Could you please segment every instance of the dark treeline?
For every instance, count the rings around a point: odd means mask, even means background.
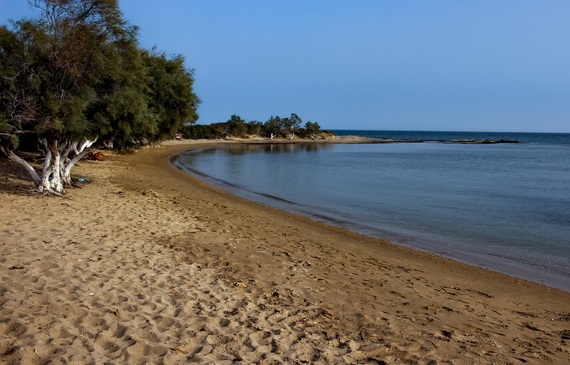
[[[219,123],[215,123],[208,125],[186,125],[180,130],[183,139],[223,139],[229,137],[244,137],[248,136],[265,137],[272,139],[277,138],[284,138],[292,140],[296,137],[305,138],[316,139],[321,132],[319,123],[307,121],[302,128],[302,119],[293,112],[289,118],[282,118],[278,116],[272,116],[264,123],[254,120],[246,123],[241,117],[234,115],[226,122]]]

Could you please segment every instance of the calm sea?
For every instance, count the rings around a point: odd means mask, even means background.
[[[472,264],[543,283],[570,291],[570,134],[492,133],[381,131],[338,131],[334,134],[387,138],[425,140],[422,143],[347,144],[228,145],[185,152],[178,158],[177,165],[209,182],[240,196],[345,227],[365,234],[389,239],[396,243],[424,250]],[[464,144],[433,142],[458,139],[506,139],[524,142],[519,144]]]

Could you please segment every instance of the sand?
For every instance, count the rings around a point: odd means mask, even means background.
[[[63,199],[28,193],[32,187],[18,167],[1,159],[0,204],[0,364],[184,364],[188,363],[299,364],[563,364],[570,363],[570,293],[403,247],[238,198],[175,169],[167,163],[168,157],[205,143],[171,143],[127,156],[113,155],[111,161],[83,162],[72,172],[92,182],[69,190]]]

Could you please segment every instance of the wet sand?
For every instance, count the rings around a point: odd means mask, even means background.
[[[109,162],[83,162],[72,173],[92,181],[81,189],[70,189],[65,199],[26,194],[31,187],[18,168],[0,159],[3,174],[0,189],[0,363],[44,364],[83,363],[212,363],[277,364],[300,363],[329,364],[391,364],[570,363],[570,293],[389,243],[232,196],[168,165],[168,158],[190,148],[202,147],[207,142],[178,143],[147,149],[130,156],[113,156]]]

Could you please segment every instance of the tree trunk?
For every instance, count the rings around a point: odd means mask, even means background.
[[[72,185],[71,176],[71,170],[84,156],[95,148],[94,141],[72,142],[64,142],[60,143],[57,138],[42,138],[38,140],[40,149],[45,157],[42,169],[42,174],[38,175],[34,168],[24,160],[15,154],[6,146],[0,146],[0,150],[4,152],[9,159],[23,166],[29,174],[36,187],[36,191],[41,192],[45,192],[59,196],[64,192],[64,187]],[[77,151],[76,155],[66,163],[67,157],[73,151]]]
[[[44,156],[44,163],[42,167],[42,182],[44,178],[48,179],[49,175],[48,171],[50,168],[51,160],[52,156],[50,151],[48,147],[48,143],[46,138],[42,138],[38,140],[38,142],[41,146],[44,149],[40,149],[38,145],[38,147],[43,154]],[[46,182],[40,185],[47,186],[47,180],[46,181]],[[39,185],[38,188],[39,190]]]
[[[69,185],[72,183],[70,174],[72,169],[76,164],[78,162],[88,153],[95,149],[94,143],[87,141],[89,143],[82,143],[78,150],[78,154],[68,163],[63,172],[62,179],[63,177],[64,184]]]
[[[34,168],[23,159],[13,153],[10,149],[6,147],[0,146],[0,148],[6,155],[8,159],[17,163],[24,167],[26,171],[30,174],[30,176],[36,187],[36,188],[40,186],[41,181],[37,173]]]
[[[44,162],[42,178],[37,190],[41,192],[46,192],[60,196],[63,191],[63,186],[61,181],[60,168],[60,154],[58,148],[58,141],[54,138],[49,138],[51,139],[41,141],[45,149],[46,147],[45,153],[46,157]]]
[[[66,161],[69,155],[74,149],[77,150],[78,142],[67,142],[62,144],[61,142],[59,150],[61,155],[60,156],[59,171],[60,177],[62,181],[63,186],[67,186],[71,185],[71,180],[67,181],[65,177],[66,165]]]

